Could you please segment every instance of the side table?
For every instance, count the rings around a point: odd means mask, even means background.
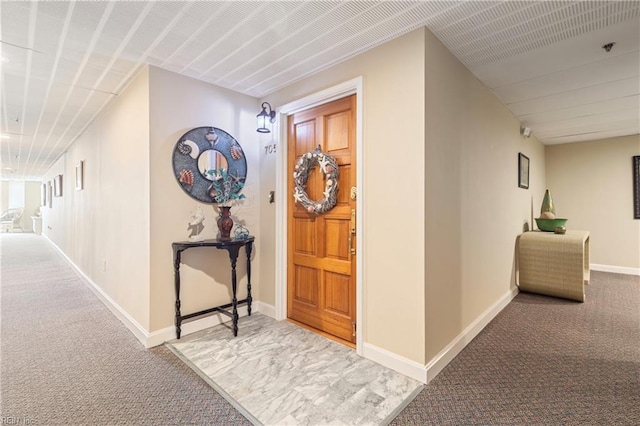
[[[568,230],[565,234],[558,234],[540,231],[532,231],[521,234],[518,238],[517,247],[517,270],[518,278],[517,283],[520,290],[584,302],[584,284],[589,282],[590,277],[589,244],[589,231]]]
[[[221,240],[215,239],[206,240],[195,242],[176,242],[172,243],[174,267],[175,291],[176,296],[175,305],[175,322],[177,339],[181,338],[181,323],[185,320],[214,312],[219,312],[232,318],[233,332],[236,337],[238,333],[238,314],[237,309],[238,305],[246,304],[248,308],[248,315],[251,316],[251,306],[252,302],[251,289],[251,264],[250,260],[253,243],[255,239],[252,235],[244,239]],[[181,315],[180,289],[181,285],[180,272],[181,255],[183,251],[196,247],[214,247],[218,249],[223,249],[228,251],[231,267],[232,299],[230,303],[210,308],[185,315]],[[236,265],[239,252],[241,247],[245,247],[247,266],[247,277],[248,281],[247,286],[248,294],[246,299],[238,300],[236,296],[237,290]]]

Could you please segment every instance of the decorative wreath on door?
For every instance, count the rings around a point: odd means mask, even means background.
[[[298,159],[294,168],[293,178],[295,186],[293,195],[294,201],[304,207],[309,213],[322,214],[332,209],[337,204],[337,198],[339,170],[336,160],[328,154],[322,152],[319,145],[315,150],[305,153]],[[312,170],[317,163],[325,176],[325,189],[323,193],[324,197],[318,201],[311,200],[306,192],[306,184]]]

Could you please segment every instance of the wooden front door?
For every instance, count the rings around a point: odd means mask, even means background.
[[[288,219],[287,223],[288,233],[288,318],[350,342],[355,343],[356,299],[355,212],[356,202],[351,195],[351,188],[355,186],[356,178],[355,128],[356,98],[352,96],[288,116]],[[319,146],[324,153],[335,158],[339,168],[337,203],[331,210],[321,214],[310,213],[293,199],[294,188],[293,175],[297,158]],[[323,199],[326,185],[325,176],[317,164],[309,174],[305,191],[311,200],[318,201]]]

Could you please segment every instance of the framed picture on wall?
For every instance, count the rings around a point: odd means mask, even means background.
[[[41,206],[46,206],[47,202],[47,187],[46,183],[43,183],[41,186]]]
[[[518,185],[520,188],[529,189],[529,176],[530,162],[528,157],[521,153],[519,153],[518,158]]]
[[[62,175],[58,175],[54,177],[54,196],[57,197],[61,197],[62,195]]]
[[[47,188],[46,192],[47,202],[48,207],[51,208],[52,206],[52,185],[51,181],[48,181],[47,184]]]
[[[75,184],[76,190],[82,190],[83,188],[83,161],[81,161],[76,165],[75,172]]]
[[[634,207],[634,219],[640,219],[640,156],[633,156],[633,190],[634,192],[633,197]]]

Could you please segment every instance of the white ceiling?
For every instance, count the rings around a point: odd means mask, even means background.
[[[144,64],[151,64],[259,98],[312,74],[422,26],[426,26],[546,144],[566,143],[640,133],[640,2],[636,1],[292,1],[281,2],[269,1],[183,1],[17,2],[2,0],[0,4],[1,103],[0,122],[0,175],[3,179],[39,179],[102,110],[118,95]],[[616,43],[609,54],[601,47],[608,42]]]

